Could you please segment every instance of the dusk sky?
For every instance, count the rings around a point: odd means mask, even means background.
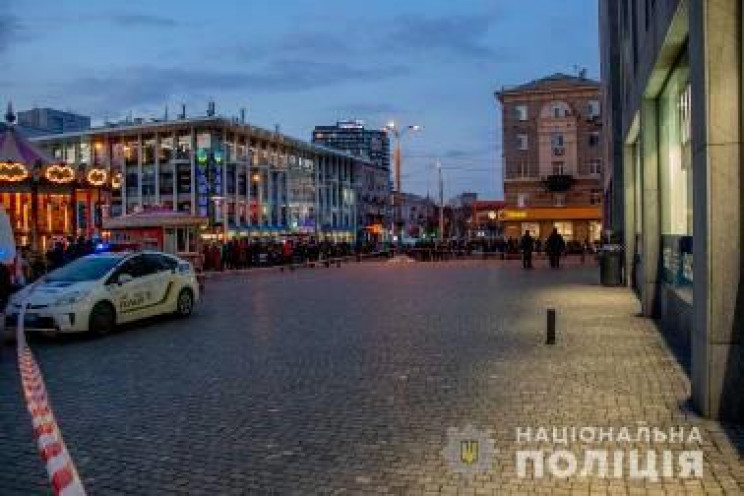
[[[167,105],[172,117],[184,101],[189,115],[203,114],[210,99],[216,100],[218,114],[235,117],[244,106],[251,123],[271,129],[277,123],[283,132],[308,141],[313,126],[348,118],[364,119],[369,127],[379,127],[389,120],[425,126],[421,133],[405,137],[402,189],[424,194],[437,188],[432,167],[438,157],[443,162],[447,197],[469,189],[484,198],[502,197],[500,111],[492,93],[501,86],[517,84],[557,72],[575,73],[577,67],[586,67],[590,77],[598,78],[597,0],[508,0],[426,1],[374,0],[360,3],[346,0],[203,1],[167,0],[0,0],[0,101],[12,100],[16,109],[46,106],[90,114],[96,123],[123,118],[131,111],[135,117],[162,116]]]

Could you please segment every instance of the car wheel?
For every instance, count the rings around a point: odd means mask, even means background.
[[[99,335],[106,335],[115,329],[116,320],[115,311],[112,305],[106,302],[100,302],[95,305],[91,311],[89,319],[89,331],[93,332]]]
[[[194,300],[192,290],[185,288],[179,292],[177,300],[176,315],[179,317],[185,318],[190,316],[193,310]]]

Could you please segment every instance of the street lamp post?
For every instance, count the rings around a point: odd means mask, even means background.
[[[442,169],[441,162],[437,161],[438,178],[439,196],[439,239],[440,243],[444,241],[444,189],[442,173]]]
[[[398,126],[394,121],[391,121],[383,127],[383,131],[390,133],[395,139],[395,144],[393,157],[394,161],[394,189],[392,197],[393,202],[394,216],[393,225],[391,231],[397,234],[399,247],[402,243],[404,223],[402,217],[401,192],[401,142],[404,135],[409,131],[419,132],[422,128],[420,125],[410,125],[403,127]]]

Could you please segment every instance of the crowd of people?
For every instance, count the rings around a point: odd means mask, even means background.
[[[45,256],[46,264],[45,271],[50,271],[58,268],[78,258],[95,253],[96,242],[91,238],[86,238],[82,236],[75,238],[70,235],[65,242],[59,241],[54,242],[50,249],[46,252]]]
[[[359,241],[355,244],[310,238],[267,240],[237,238],[224,242],[210,242],[202,245],[200,268],[206,271],[215,271],[318,262],[339,258],[375,253],[391,253],[397,247],[389,244]],[[520,254],[524,268],[531,268],[533,254],[545,252],[548,256],[552,268],[559,268],[561,256],[568,253],[588,254],[594,252],[594,246],[587,241],[565,241],[556,229],[544,240],[533,237],[528,230],[520,239],[503,237],[486,239],[437,241],[430,239],[417,240],[414,245],[405,247],[404,251],[409,253],[437,251],[470,255],[474,252],[487,253]],[[55,241],[43,257],[31,257],[27,248],[19,247],[12,264],[0,264],[0,305],[4,306],[10,294],[48,272],[96,251],[96,240],[82,237]]]
[[[355,255],[366,248],[362,245],[324,240],[319,241],[314,238],[304,239],[264,240],[252,240],[245,238],[230,240],[226,242],[213,242],[204,244],[202,248],[203,269],[207,271],[218,271],[234,269],[242,269],[265,266],[276,266],[312,262]]]

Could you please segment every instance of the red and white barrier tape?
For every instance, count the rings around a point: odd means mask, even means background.
[[[45,464],[54,495],[67,496],[85,496],[86,492],[64,442],[49,402],[45,386],[41,372],[25,339],[24,328],[24,321],[28,298],[33,291],[32,287],[26,299],[22,304],[17,323],[17,355],[23,391],[27,408],[32,418],[33,431],[40,455]]]

